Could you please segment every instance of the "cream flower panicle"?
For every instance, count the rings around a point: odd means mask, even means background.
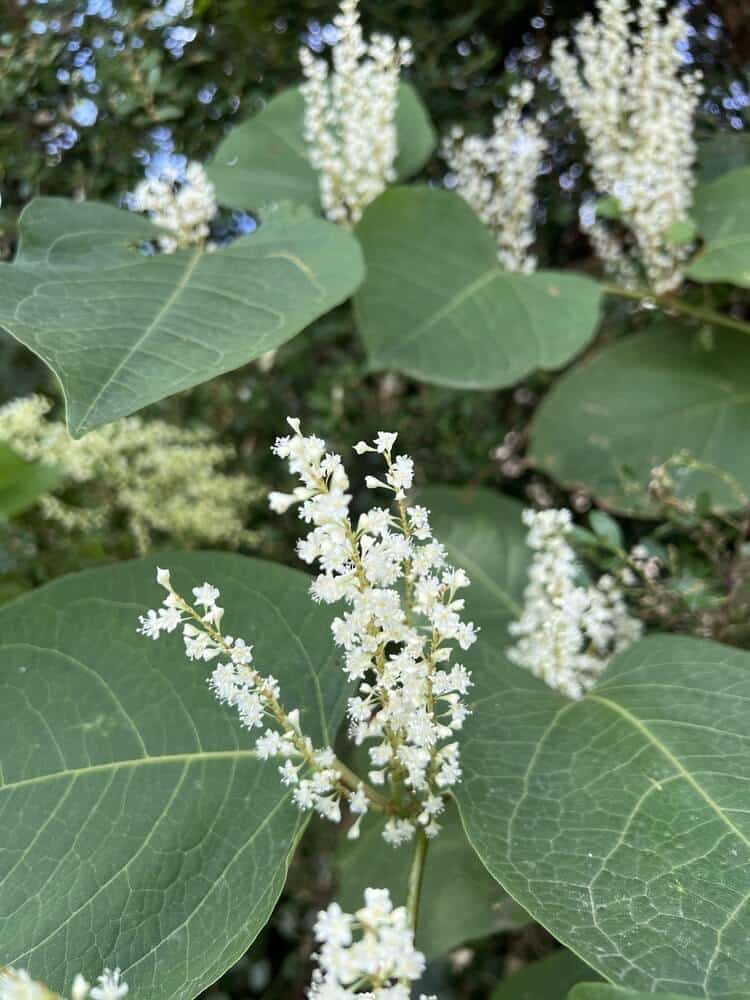
[[[5,442],[23,459],[55,467],[61,476],[57,485],[38,500],[42,516],[70,531],[99,528],[124,517],[139,552],[145,552],[159,535],[172,536],[184,545],[225,543],[233,547],[254,542],[257,536],[243,526],[250,502],[259,496],[258,488],[247,475],[222,473],[222,466],[234,456],[233,448],[218,444],[211,430],[182,428],[160,420],[145,420],[138,417],[125,418],[94,430],[78,440],[72,439],[63,423],[46,419],[52,403],[40,395],[15,399],[0,408],[0,440]],[[70,489],[84,497],[81,506],[67,500]]]
[[[312,600],[328,604],[343,603],[346,609],[331,624],[334,641],[343,651],[343,673],[358,686],[348,702],[349,732],[356,744],[369,743],[369,782],[361,781],[337,761],[330,747],[316,748],[301,730],[298,709],[284,709],[277,679],[262,675],[254,664],[252,647],[242,639],[223,634],[219,590],[208,583],[194,588],[191,603],[175,591],[168,569],[157,568],[157,582],[168,591],[162,607],[141,615],[138,632],[153,639],[180,629],[188,659],[216,663],[209,684],[219,700],[236,708],[245,727],[263,730],[256,740],[256,751],[262,759],[281,758],[280,780],[292,788],[295,803],[338,823],[344,801],[355,819],[348,836],[358,837],[361,818],[373,806],[388,814],[382,836],[394,846],[409,840],[420,827],[430,836],[437,835],[446,792],[462,778],[457,734],[470,712],[463,699],[471,685],[470,673],[461,663],[451,662],[456,647],[467,651],[475,642],[478,628],[463,620],[464,600],[458,594],[470,584],[465,571],[448,566],[443,546],[431,535],[428,510],[405,499],[413,480],[413,462],[408,456],[391,454],[397,435],[381,431],[372,444],[360,442],[355,451],[380,455],[385,467],[383,477],[368,476],[368,486],[389,492],[394,507],[374,507],[353,523],[350,517],[350,484],[340,456],[327,451],[323,439],[302,434],[299,421],[289,418],[293,434],[277,439],[273,450],[302,482],[290,493],[270,493],[271,509],[281,512],[296,504],[310,531],[298,544],[298,554],[307,563],[319,562],[320,571],[310,587]],[[395,794],[390,802],[377,789],[388,781]]]
[[[147,177],[138,184],[129,199],[129,207],[135,212],[147,212],[155,224],[168,232],[157,240],[163,253],[172,253],[178,249],[205,243],[210,231],[210,224],[216,214],[218,208],[214,186],[200,163],[193,161],[188,164],[182,177],[177,176],[173,171],[163,173],[157,177]]]
[[[570,698],[579,699],[594,684],[613,655],[640,638],[643,623],[629,614],[622,591],[612,576],[602,575],[596,583],[581,582],[581,567],[567,537],[572,526],[571,511],[550,509],[541,511],[526,510],[523,517],[528,528],[527,543],[533,552],[521,617],[508,629],[518,642],[507,651],[509,658]]]
[[[400,70],[412,61],[411,44],[406,38],[397,42],[388,35],[375,34],[365,42],[359,20],[358,0],[342,0],[339,12],[333,20],[339,36],[332,50],[332,67],[305,47],[300,50],[300,61],[305,80],[301,88],[305,103],[304,132],[311,164],[319,173],[320,196],[325,215],[333,221],[346,225],[356,224],[365,209],[396,177],[394,166],[398,150],[395,119],[397,110]]]
[[[498,251],[498,260],[505,269],[513,272],[530,273],[536,269],[536,259],[529,251],[535,239],[534,213],[536,204],[535,185],[546,146],[542,131],[545,115],[524,116],[523,109],[533,98],[534,86],[526,81],[513,89],[507,106],[494,118],[493,133],[487,138],[475,135],[466,135],[461,127],[454,127],[443,144],[443,156],[455,177],[456,191],[463,197],[495,235]]]
[[[552,67],[564,97],[578,119],[586,139],[593,180],[599,192],[616,200],[622,221],[635,239],[639,261],[651,289],[658,294],[674,289],[682,282],[682,267],[691,247],[670,241],[671,227],[688,220],[694,183],[692,168],[696,153],[692,122],[701,91],[700,72],[684,72],[680,47],[686,44],[688,29],[683,4],[674,4],[664,18],[665,0],[640,0],[637,16],[631,12],[629,0],[597,0],[598,20],[586,14],[574,33],[578,57],[570,52],[565,39],[558,39],[552,45]],[[611,267],[615,257],[611,242],[606,244],[600,232],[594,238],[600,248],[607,247]]]
[[[364,893],[364,906],[352,914],[346,914],[336,902],[319,913],[313,930],[319,951],[315,956],[317,962],[308,996],[312,1000],[369,1000],[409,1000],[411,995],[410,984],[419,979],[425,968],[425,956],[414,948],[414,933],[409,925],[406,907],[394,907],[387,889],[367,888]]]

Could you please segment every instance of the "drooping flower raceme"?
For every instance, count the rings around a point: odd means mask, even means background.
[[[579,699],[596,681],[613,655],[640,638],[643,623],[629,614],[622,591],[613,577],[604,574],[595,584],[582,581],[581,567],[567,537],[572,525],[570,511],[561,510],[524,511],[523,519],[528,528],[527,543],[534,553],[530,569],[521,618],[510,626],[510,633],[519,641],[507,651],[509,658],[569,697]]]
[[[455,178],[457,192],[463,197],[495,235],[499,261],[506,270],[527,273],[535,271],[536,259],[529,251],[535,239],[534,214],[536,202],[534,190],[546,144],[542,136],[543,114],[535,117],[524,116],[524,107],[533,99],[534,87],[526,81],[512,90],[509,103],[494,119],[492,135],[486,138],[474,135],[467,136],[461,127],[454,127],[443,144],[443,155]]]
[[[300,89],[305,101],[304,132],[311,164],[319,173],[320,196],[324,212],[329,219],[348,226],[356,223],[369,203],[375,199],[396,176],[394,166],[398,148],[395,120],[397,108],[400,70],[412,61],[411,43],[405,38],[397,42],[388,35],[374,33],[366,43],[359,20],[358,0],[342,0],[339,12],[333,20],[339,36],[332,50],[332,70],[325,59],[318,58],[307,48],[300,49],[300,59],[305,81]]]
[[[327,909],[319,913],[313,930],[319,949],[316,955],[317,962],[308,996],[312,1000],[370,1000],[409,1000],[411,995],[410,984],[419,979],[425,969],[425,958],[414,946],[414,936],[405,907],[394,907],[387,889],[366,888],[364,895],[364,906],[352,914],[345,913],[337,903],[331,903]]]
[[[368,477],[367,486],[390,492],[395,509],[374,508],[351,523],[349,482],[339,455],[328,453],[322,439],[302,436],[298,420],[288,420],[294,434],[278,439],[273,449],[302,481],[292,494],[271,493],[271,507],[279,513],[298,503],[302,520],[311,525],[311,531],[298,545],[299,556],[307,563],[320,562],[321,571],[310,586],[316,602],[343,603],[347,609],[331,623],[335,643],[343,649],[344,674],[359,687],[348,703],[349,731],[356,744],[369,743],[369,781],[361,781],[338,762],[330,747],[315,748],[299,728],[299,712],[285,709],[277,679],[262,675],[253,663],[252,648],[245,640],[221,634],[222,608],[218,605],[219,591],[208,583],[194,589],[192,605],[174,591],[168,570],[160,570],[156,579],[168,591],[163,606],[141,617],[139,632],[153,638],[181,627],[188,659],[218,662],[209,683],[220,700],[235,707],[247,729],[266,727],[256,741],[256,750],[262,758],[282,758],[281,781],[293,787],[294,800],[301,809],[312,808],[333,821],[340,820],[342,799],[357,819],[349,834],[357,837],[361,818],[372,806],[387,814],[383,837],[394,846],[411,838],[419,826],[430,836],[437,834],[446,791],[462,777],[456,736],[469,712],[462,699],[472,682],[464,665],[451,662],[455,644],[466,650],[475,642],[477,629],[460,618],[465,602],[457,594],[470,583],[464,571],[447,565],[443,547],[432,537],[427,510],[405,500],[413,478],[413,462],[406,456],[392,457],[396,434],[381,432],[372,446],[360,441],[355,450],[383,455],[385,478]],[[377,790],[389,782],[390,799]]]
[[[193,161],[188,164],[182,177],[167,171],[156,177],[147,177],[138,184],[129,199],[129,207],[135,212],[148,212],[153,222],[173,235],[161,235],[157,241],[163,253],[171,253],[178,249],[205,242],[210,232],[210,224],[217,211],[217,204],[214,186],[200,163]]]
[[[233,449],[218,444],[211,430],[179,427],[161,420],[144,420],[139,417],[128,417],[94,430],[79,440],[73,440],[62,422],[46,419],[52,403],[40,395],[17,398],[0,408],[0,440],[8,444],[22,459],[52,466],[61,474],[58,483],[38,500],[43,517],[69,531],[97,529],[124,519],[140,553],[146,551],[158,536],[171,536],[187,546],[198,544],[251,544],[257,536],[243,527],[249,504],[260,495],[258,488],[248,476],[223,472],[222,468],[233,456]]]
[[[62,1000],[59,996],[50,991],[42,984],[32,979],[26,969],[0,968],[0,1000]],[[81,974],[76,975],[71,990],[70,1000],[121,1000],[129,994],[128,984],[121,979],[120,968],[114,970],[106,969],[99,977],[95,986],[90,985]]]
[[[664,0],[640,0],[635,31],[629,0],[597,0],[598,20],[587,14],[577,26],[575,38],[580,60],[570,52],[564,38],[553,42],[552,67],[564,97],[578,119],[587,141],[593,180],[598,190],[616,200],[622,221],[631,230],[649,287],[659,294],[676,288],[682,280],[682,266],[691,248],[669,240],[671,228],[688,220],[694,182],[692,168],[696,150],[693,134],[693,118],[701,90],[699,73],[682,72],[681,46],[686,44],[688,31],[683,4],[675,4],[663,20]]]

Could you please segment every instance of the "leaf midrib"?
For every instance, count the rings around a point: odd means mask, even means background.
[[[0,795],[4,792],[69,777],[76,777],[128,768],[176,763],[192,763],[202,761],[252,759],[258,759],[257,751],[240,749],[223,751],[199,751],[165,755],[156,757],[150,756],[114,761],[77,768],[70,768],[0,785]]]
[[[687,769],[680,760],[643,722],[621,705],[599,694],[589,693],[586,697],[586,701],[596,701],[622,717],[645,737],[670,763],[680,775],[706,803],[716,816],[750,849],[750,840],[731,819],[710,794],[695,778]]]

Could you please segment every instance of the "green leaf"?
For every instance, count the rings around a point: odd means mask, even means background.
[[[548,956],[527,966],[502,982],[492,994],[491,1000],[565,1000],[570,987],[584,980],[590,980],[596,975],[593,970],[567,949],[561,949]]]
[[[595,204],[595,211],[597,217],[613,220],[620,218],[621,214],[619,203],[616,198],[610,196],[606,196],[597,200]]]
[[[589,515],[589,522],[592,529],[598,537],[610,547],[621,548],[623,544],[622,532],[618,522],[604,511],[593,510]]]
[[[582,485],[607,507],[623,513],[647,515],[654,511],[646,491],[652,468],[683,451],[718,470],[672,470],[675,495],[688,500],[708,490],[715,508],[736,509],[742,504],[737,491],[750,493],[750,451],[740,444],[750,436],[750,354],[746,335],[723,330],[713,338],[693,338],[683,328],[657,326],[606,347],[562,377],[540,405],[531,429],[530,455],[539,466],[566,486]]]
[[[217,704],[205,681],[210,667],[186,661],[178,633],[153,642],[135,634],[136,615],[163,597],[154,580],[153,558],[60,579],[0,610],[3,660],[0,680],[0,823],[3,832],[0,856],[0,962],[28,967],[33,976],[66,995],[79,968],[91,980],[103,965],[119,964],[134,996],[158,1000],[191,1000],[242,955],[269,917],[284,884],[288,864],[306,823],[278,779],[276,763],[256,760],[250,734],[240,727],[232,710]],[[208,578],[226,595],[226,629],[255,643],[256,663],[279,679],[286,701],[301,708],[303,726],[317,744],[330,740],[342,716],[347,693],[331,638],[327,612],[310,603],[304,574],[240,556],[205,553],[163,557],[180,589]]]
[[[61,478],[56,469],[36,463],[29,463],[20,458],[5,442],[0,442],[0,519],[11,518],[33,506],[41,495],[52,490]]]
[[[665,231],[665,239],[668,244],[677,246],[686,244],[692,242],[697,236],[697,228],[694,222],[688,219],[675,222]]]
[[[573,988],[568,996],[568,1000],[691,1000],[686,995],[682,994],[657,992],[659,993],[634,991],[607,984],[591,983],[581,983]]]
[[[215,186],[219,202],[227,206],[257,211],[263,204],[287,199],[318,210],[320,206],[317,174],[310,164],[303,134],[304,100],[297,88],[291,88],[275,96],[260,112],[232,130],[219,146],[207,171]],[[436,137],[425,108],[413,86],[402,83],[399,89],[399,106],[396,118],[399,152],[395,165],[399,179],[405,179],[421,170],[434,150]]]
[[[424,187],[391,189],[370,205],[355,230],[365,254],[367,278],[354,299],[356,318],[374,369],[390,368],[432,383],[461,388],[484,389],[510,385],[536,369],[554,369],[568,362],[590,339],[598,322],[600,293],[596,284],[581,276],[543,271],[532,275],[511,274],[498,267],[494,238],[458,194]]]
[[[551,933],[606,978],[640,990],[678,990],[722,1000],[747,998],[750,971],[750,813],[746,806],[750,772],[747,708],[750,694],[750,654],[701,640],[673,637],[648,637],[615,658],[600,683],[581,702],[570,701],[506,660],[508,601],[519,602],[529,555],[512,517],[513,503],[477,490],[477,507],[457,491],[442,490],[444,514],[432,519],[441,540],[453,491],[449,552],[474,577],[467,594],[466,616],[481,626],[480,640],[464,658],[473,673],[472,713],[462,733],[463,781],[454,789],[462,820],[473,848],[503,887]]]
[[[450,803],[440,820],[444,828],[430,844],[425,869],[416,944],[431,960],[468,941],[481,938],[502,930],[515,929],[528,923],[528,916],[500,888],[481,863],[466,839],[455,805]],[[382,821],[372,818],[363,828],[360,838],[356,841],[342,840],[337,851],[336,866],[339,887],[336,898],[345,910],[354,911],[361,906],[365,887],[376,886],[389,889],[395,902],[403,902],[413,853],[407,848],[395,849],[381,839]]]
[[[705,244],[686,270],[689,277],[699,282],[727,282],[750,289],[750,167],[741,167],[697,188],[692,214]]]
[[[711,181],[735,168],[747,165],[750,161],[750,135],[746,132],[734,132],[720,131],[708,135],[698,136],[698,163],[697,167],[698,179],[702,182]]]
[[[339,228],[301,211],[277,212],[256,232],[212,253],[199,248],[148,257],[137,251],[138,242],[155,239],[159,231],[145,218],[98,203],[79,203],[46,198],[33,201],[23,212],[19,221],[21,243],[14,263],[0,265],[0,324],[45,361],[58,377],[65,395],[68,425],[75,436],[242,365],[290,339],[318,317],[349,297],[363,277],[361,255],[355,239]]]

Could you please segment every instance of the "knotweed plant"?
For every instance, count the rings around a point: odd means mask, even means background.
[[[63,422],[47,419],[52,403],[40,395],[19,398],[0,408],[0,438],[25,460],[54,467],[62,475],[54,490],[39,497],[39,509],[44,519],[70,532],[114,527],[118,519],[124,518],[138,552],[146,552],[157,538],[171,536],[186,546],[221,544],[232,546],[252,543],[257,537],[243,526],[249,505],[259,496],[259,489],[247,475],[225,473],[221,468],[235,456],[233,448],[219,444],[210,430],[184,429],[163,421],[130,417],[95,430],[78,440],[71,438]]]
[[[298,419],[288,419],[293,434],[278,438],[273,449],[301,482],[291,493],[271,492],[270,505],[278,514],[297,504],[300,518],[312,529],[297,545],[300,559],[321,569],[309,588],[313,601],[343,605],[344,609],[330,624],[335,644],[341,648],[345,682],[357,686],[348,702],[349,734],[356,745],[367,745],[370,765],[366,781],[357,777],[337,759],[331,746],[316,747],[300,727],[298,707],[286,708],[278,681],[255,664],[251,645],[246,639],[223,634],[219,589],[207,582],[194,588],[191,602],[173,590],[169,570],[160,569],[156,579],[168,592],[162,607],[140,617],[139,632],[153,639],[181,628],[187,659],[216,663],[208,683],[220,701],[235,708],[245,728],[261,730],[254,745],[261,759],[278,758],[280,780],[293,789],[293,799],[301,810],[313,810],[333,822],[340,822],[344,802],[355,819],[348,836],[357,837],[362,816],[372,807],[385,815],[383,838],[395,846],[411,839],[419,828],[429,837],[437,835],[447,792],[461,777],[457,734],[469,711],[462,699],[471,685],[469,670],[452,660],[456,646],[467,651],[476,640],[477,628],[461,619],[465,601],[457,595],[470,584],[466,573],[447,564],[444,547],[432,536],[427,509],[406,501],[413,479],[413,462],[408,456],[391,454],[398,435],[381,431],[372,444],[358,442],[355,451],[383,456],[384,477],[367,476],[367,487],[388,493],[391,507],[374,507],[354,521],[350,513],[349,481],[340,455],[328,452],[322,438],[302,435]]]
[[[311,164],[319,173],[320,195],[324,213],[331,220],[347,226],[358,222],[365,208],[396,178],[395,164],[398,148],[396,124],[400,70],[412,62],[411,42],[404,38],[397,42],[389,35],[375,34],[365,41],[359,19],[358,0],[342,0],[339,12],[333,19],[338,35],[332,50],[332,66],[304,46],[300,51],[300,61],[305,80],[301,88],[305,103],[304,135]]]
[[[629,614],[622,589],[613,575],[604,574],[594,584],[587,581],[568,537],[572,526],[572,516],[566,508],[539,511],[526,510],[523,519],[528,528],[527,543],[533,554],[521,617],[508,629],[518,642],[507,651],[509,658],[570,698],[579,699],[592,687],[614,654],[625,648],[642,635],[642,622]]]
[[[692,123],[701,90],[700,72],[685,72],[680,46],[685,44],[689,33],[683,5],[674,4],[664,18],[665,0],[641,0],[635,16],[627,0],[597,0],[598,19],[586,14],[575,31],[576,55],[570,53],[566,39],[555,40],[552,50],[552,66],[564,97],[577,118],[586,138],[593,180],[599,192],[616,200],[622,222],[630,231],[635,242],[638,260],[649,285],[656,294],[671,291],[682,282],[682,266],[692,248],[673,239],[674,226],[688,222],[694,183],[692,170],[696,152]],[[598,249],[603,247],[601,235],[594,237]],[[612,267],[615,256],[610,247],[608,264]]]
[[[129,206],[133,211],[148,213],[154,224],[169,232],[158,239],[158,245],[163,253],[172,253],[176,250],[191,246],[204,244],[209,236],[211,222],[218,209],[214,187],[201,164],[194,161],[189,163],[183,172],[168,169],[157,176],[144,178],[137,186],[128,200]]]
[[[488,137],[466,134],[461,127],[454,127],[443,144],[443,155],[455,179],[456,191],[463,197],[495,235],[500,263],[506,270],[531,274],[536,269],[536,259],[529,251],[535,240],[534,212],[536,207],[535,186],[546,144],[542,134],[544,115],[524,116],[524,108],[533,99],[534,89],[530,82],[526,81],[513,89],[508,104],[494,119],[492,134]]]

